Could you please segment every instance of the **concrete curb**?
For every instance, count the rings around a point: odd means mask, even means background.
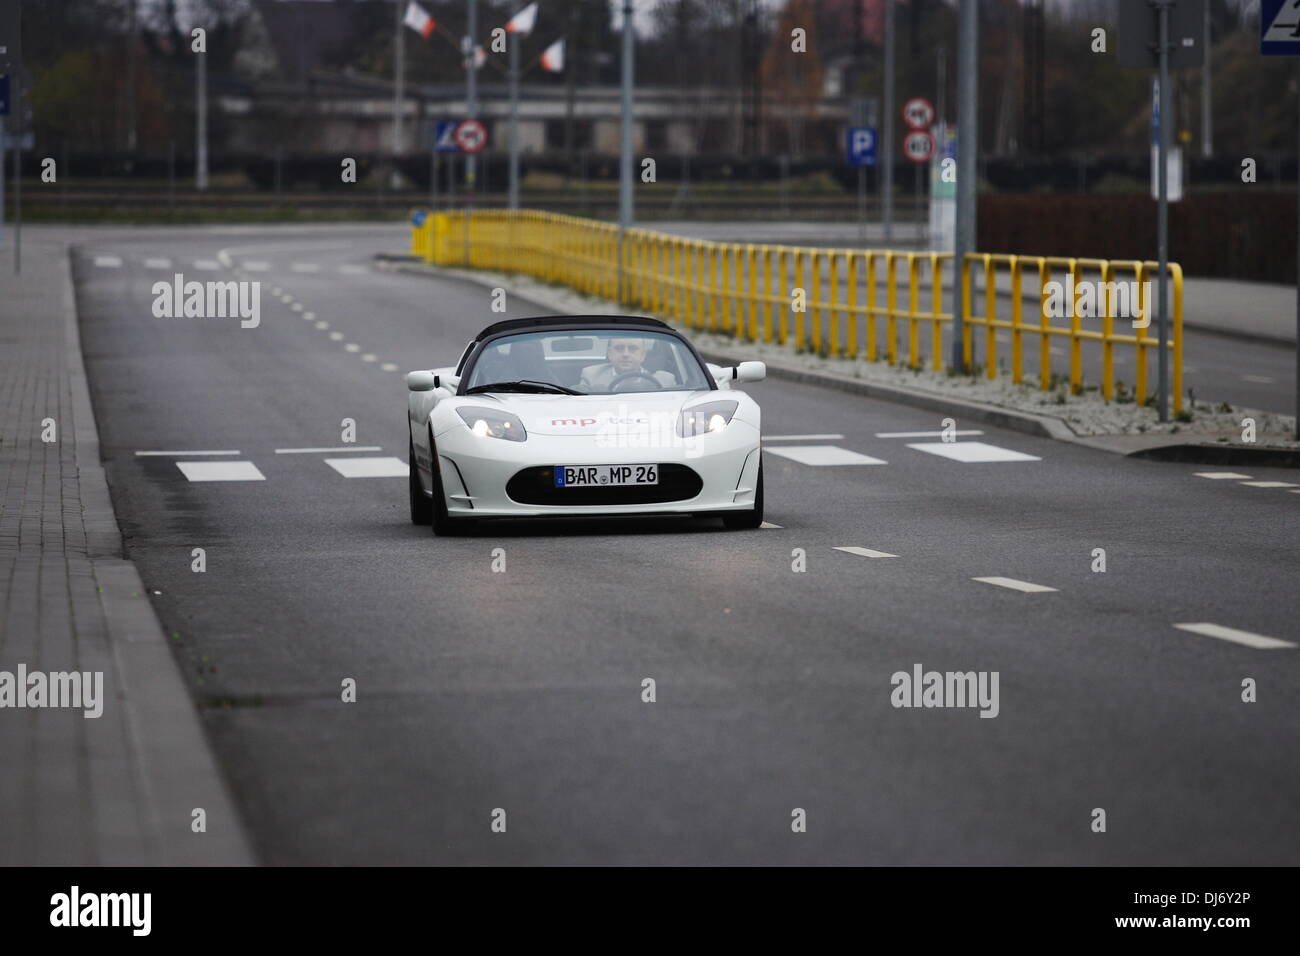
[[[808,370],[765,359],[770,376],[925,409],[968,422],[975,422],[1027,434],[1080,445],[1114,454],[1151,459],[1213,464],[1263,465],[1259,452],[1290,452],[1286,449],[1254,448],[1240,445],[1196,444],[1169,436],[1108,435],[1079,436],[1065,422],[1057,418],[890,385],[871,383],[829,372]],[[381,268],[414,274],[458,278],[490,288],[501,285],[501,281],[469,270],[432,266],[413,256],[401,254],[379,254],[373,258]],[[543,294],[530,290],[518,293],[521,297],[557,312],[568,311]],[[699,349],[706,360],[722,365],[735,365],[740,359],[707,348]],[[1165,447],[1181,457],[1162,458],[1160,453]]]
[[[124,707],[136,764],[128,769],[148,804],[138,810],[149,833],[150,845],[141,852],[150,862],[168,865],[250,865],[255,862],[244,827],[207,740],[182,675],[132,560],[95,558],[93,568],[121,690],[117,701]],[[71,386],[76,442],[76,460],[85,524],[111,551],[122,553],[122,539],[99,454],[99,437],[85,371],[70,267],[71,245],[62,257],[65,358]],[[204,808],[208,830],[200,835],[190,831],[192,809]]]
[[[1134,452],[1129,456],[1149,460],[1210,465],[1228,465],[1244,467],[1263,467],[1300,468],[1300,449],[1277,447],[1251,447],[1240,445],[1220,445],[1176,444]]]

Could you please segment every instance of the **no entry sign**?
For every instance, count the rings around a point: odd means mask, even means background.
[[[476,153],[480,151],[486,146],[487,138],[487,132],[485,126],[476,119],[467,119],[460,122],[457,126],[453,138],[463,153]]]

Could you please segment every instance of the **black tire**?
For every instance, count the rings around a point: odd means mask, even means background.
[[[762,460],[760,456],[755,496],[755,503],[753,508],[746,511],[723,513],[723,523],[726,528],[732,530],[742,530],[759,528],[764,519],[764,494]]]
[[[431,505],[431,529],[434,536],[443,537],[458,536],[468,533],[472,528],[472,519],[450,518],[446,504],[446,499],[438,463],[438,457],[432,434],[429,437],[432,494]]]
[[[410,441],[408,454],[409,470],[408,488],[409,492],[411,522],[416,525],[429,525],[432,519],[433,504],[430,498],[424,492],[419,482],[417,465],[414,452],[413,441]]]

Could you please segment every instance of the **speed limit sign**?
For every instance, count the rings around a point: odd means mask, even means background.
[[[478,119],[467,119],[460,122],[456,127],[453,136],[454,141],[463,153],[476,153],[480,151],[486,146],[487,138],[487,132],[485,126]]]
[[[936,113],[934,107],[929,100],[923,97],[915,97],[908,100],[903,106],[902,115],[905,122],[911,129],[920,130],[928,129],[934,121]]]
[[[908,132],[902,143],[902,150],[907,159],[918,164],[928,162],[935,151],[936,142],[933,136],[926,130],[915,129]]]

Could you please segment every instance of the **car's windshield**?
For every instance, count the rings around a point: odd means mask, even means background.
[[[512,391],[574,391],[589,394],[708,389],[709,383],[704,369],[689,348],[673,335],[635,329],[589,329],[523,333],[502,337],[489,343],[473,362],[464,385],[466,391],[494,384],[517,383]]]

